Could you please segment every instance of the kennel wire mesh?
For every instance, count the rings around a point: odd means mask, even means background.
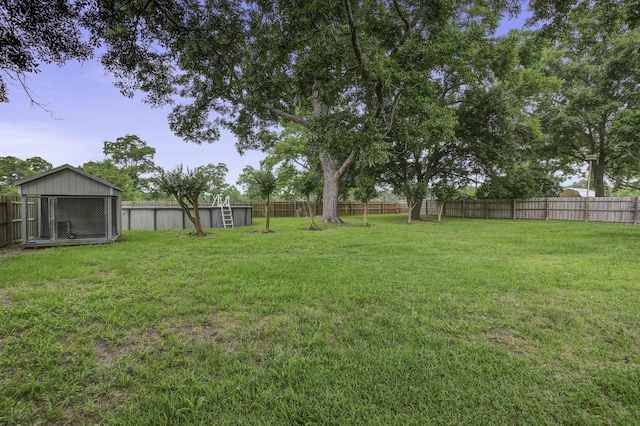
[[[107,212],[104,198],[57,198],[55,202],[55,209],[54,218],[56,226],[56,237],[59,239],[86,239],[107,238]]]

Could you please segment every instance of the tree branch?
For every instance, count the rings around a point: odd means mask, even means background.
[[[278,108],[271,104],[263,104],[263,107],[274,114],[285,120],[297,123],[303,126],[308,129],[309,127],[309,122],[305,118],[294,115],[286,112]]]
[[[357,149],[353,149],[347,158],[336,172],[337,178],[340,179],[346,172],[349,168],[355,161],[357,159],[358,151]]]
[[[403,14],[397,1],[398,0],[393,0],[393,5],[396,12],[400,18],[403,22],[405,27],[404,40],[408,39],[410,37],[411,27],[410,23],[407,19]]]
[[[353,15],[351,7],[350,0],[343,0],[343,2],[348,23],[351,36],[351,40],[353,49],[358,63],[362,69],[364,74],[366,74],[366,70],[363,58],[363,55],[359,40],[357,29]]]

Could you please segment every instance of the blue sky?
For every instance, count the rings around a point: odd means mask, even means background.
[[[123,96],[113,84],[111,76],[105,73],[96,59],[80,63],[74,60],[61,67],[54,65],[42,65],[40,73],[28,75],[27,81],[34,98],[45,106],[51,113],[31,104],[21,87],[9,81],[9,103],[0,103],[0,156],[13,156],[23,159],[38,156],[50,162],[55,167],[65,164],[79,166],[89,161],[100,161],[104,159],[102,151],[104,141],[115,141],[118,137],[133,133],[156,149],[155,163],[165,169],[170,169],[181,163],[191,168],[210,163],[225,163],[230,170],[226,180],[233,185],[245,165],[257,167],[264,154],[254,151],[240,157],[235,148],[235,137],[226,132],[217,143],[200,145],[184,142],[173,134],[168,127],[167,118],[170,107],[155,109],[143,103],[140,96],[130,99]],[[522,18],[503,21],[499,34],[510,28],[521,28]]]
[[[40,73],[28,75],[28,84],[35,99],[44,105],[51,113],[31,104],[24,91],[18,86],[9,82],[10,103],[0,103],[0,156],[13,156],[24,159],[38,155],[56,166],[64,164],[79,166],[89,161],[100,161],[105,158],[102,151],[104,141],[115,141],[118,137],[133,133],[156,149],[155,163],[168,170],[181,163],[191,168],[210,163],[226,163],[229,169],[228,182],[234,183],[245,165],[257,167],[264,155],[258,152],[250,152],[240,157],[234,146],[235,138],[227,132],[217,143],[200,145],[185,142],[173,134],[168,127],[167,118],[170,108],[153,108],[142,102],[141,96],[131,99],[124,97],[112,83],[113,79],[105,73],[96,59],[81,63],[74,61],[60,67],[53,65],[43,65]]]

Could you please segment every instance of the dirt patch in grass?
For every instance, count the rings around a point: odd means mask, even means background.
[[[128,345],[122,345],[114,346],[102,341],[94,343],[94,351],[96,358],[96,362],[100,365],[109,366],[115,363],[119,357],[126,354],[131,353],[131,348],[128,347]]]
[[[226,311],[219,311],[209,316],[209,321],[211,325],[216,328],[223,329],[234,329],[240,326],[240,320],[235,316],[231,313]]]
[[[132,355],[144,350],[158,345],[163,337],[153,328],[148,329],[133,329],[128,333],[124,343],[117,344],[113,344],[103,341],[96,341],[93,346],[96,362],[100,365],[107,367],[114,364],[120,358],[126,355]]]
[[[9,246],[0,247],[0,258],[8,258],[17,255],[22,254],[33,253],[36,251],[34,250],[24,250],[18,245],[7,245]]]
[[[221,311],[209,316],[208,323],[202,324],[177,324],[169,327],[169,331],[177,336],[179,340],[185,341],[191,344],[203,342],[214,342],[222,346],[225,350],[232,351],[236,349],[239,340],[238,335],[240,328],[240,320],[231,313],[225,311]]]
[[[255,338],[259,346],[267,346],[271,342],[282,338],[287,333],[287,329],[296,321],[291,315],[284,313],[274,313],[276,314],[267,315],[260,318],[248,327],[249,330]]]
[[[501,329],[493,329],[485,333],[485,337],[491,342],[500,346],[504,347],[509,354],[520,354],[536,352],[539,348],[537,345],[533,344],[518,334],[515,330],[508,328]]]
[[[239,341],[237,335],[231,330],[220,328],[213,325],[200,325],[196,326],[187,326],[175,327],[170,330],[177,335],[179,340],[185,341],[190,344],[194,344],[206,342],[213,342],[222,347],[227,351],[235,351]]]
[[[178,238],[190,238],[188,237],[197,238],[201,238],[214,237],[215,235],[214,233],[206,232],[202,234],[198,234],[194,232],[190,232],[188,233],[179,235]]]
[[[18,302],[10,298],[6,295],[0,295],[0,306],[8,307],[17,305],[19,303]]]
[[[254,321],[246,321],[233,313],[221,311],[209,316],[208,323],[195,325],[187,324],[174,325],[168,329],[181,340],[193,344],[207,342],[212,342],[221,347],[226,351],[235,351],[243,340],[251,341],[252,345],[259,347],[266,348],[275,340],[281,339],[286,333],[287,328],[295,321],[290,314],[279,313],[263,316]]]
[[[66,403],[60,410],[59,415],[53,418],[49,418],[44,424],[53,426],[54,425],[66,426],[80,424],[104,424],[104,414],[110,412],[115,412],[123,406],[129,399],[129,394],[120,389],[116,389],[109,393],[109,395],[95,395],[95,403],[87,406],[78,406],[71,403]]]

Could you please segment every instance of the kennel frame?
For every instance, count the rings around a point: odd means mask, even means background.
[[[26,214],[28,207],[28,197],[37,197],[38,225],[36,235],[29,235],[27,221],[23,221],[22,244],[26,246],[38,245],[70,245],[114,242],[122,234],[122,189],[113,184],[67,164],[47,171],[15,182],[22,197],[22,209]],[[57,206],[58,200],[77,205],[80,210],[69,218],[69,214],[61,220],[58,216],[60,213]],[[82,225],[76,234],[71,232],[74,223]],[[91,234],[86,230],[86,226],[92,226],[98,231]],[[59,232],[59,226],[67,226],[68,232],[64,233]],[[98,225],[102,223],[103,229]]]

